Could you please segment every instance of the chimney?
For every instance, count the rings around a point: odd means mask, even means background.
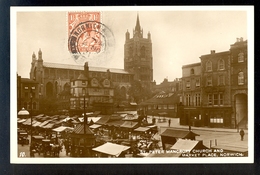
[[[109,69],[107,69],[107,78],[110,79],[111,79],[111,74]]]
[[[239,38],[237,38],[237,42],[239,42]]]
[[[211,50],[211,54],[214,54],[215,52],[215,50]]]
[[[84,73],[86,78],[89,78],[89,69],[88,62],[85,62],[84,69]]]
[[[240,40],[240,42],[243,42],[243,37],[241,37]]]

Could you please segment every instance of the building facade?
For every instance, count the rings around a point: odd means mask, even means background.
[[[184,65],[182,68],[182,103],[184,112],[184,116],[180,119],[180,124],[184,125],[199,124],[200,126],[201,116],[201,63],[193,63],[195,64]]]
[[[139,16],[137,16],[137,19],[135,28],[133,31],[133,36],[134,37],[130,38],[130,34],[128,31],[126,32],[124,50],[124,70],[125,70],[133,74],[134,74],[134,80],[141,81],[142,85],[146,87],[151,88],[151,85],[153,81],[153,63],[152,48],[151,35],[149,31],[146,38],[143,37],[143,30],[140,25]]]
[[[71,113],[73,110],[75,114],[78,113],[82,113],[85,109],[85,112],[96,111],[100,111],[102,115],[103,114],[111,114],[115,111],[113,111],[114,88],[113,84],[111,80],[111,74],[109,70],[107,70],[107,72],[104,78],[99,78],[91,76],[90,77],[88,63],[85,63],[84,67],[84,71],[80,74],[78,78],[71,81],[71,92],[72,96],[70,99],[70,107]]]
[[[220,52],[216,53],[213,49],[209,54],[202,55],[200,58],[201,62],[194,64],[186,65],[182,67],[183,72],[182,73],[182,105],[181,112],[179,113],[181,125],[193,125],[210,127],[243,128],[247,128],[248,112],[248,102],[247,95],[248,91],[247,60],[247,41],[244,41],[243,38],[239,38],[235,43],[231,45],[229,51]]]
[[[247,127],[248,115],[248,58],[247,45],[247,41],[244,41],[243,38],[237,38],[236,42],[230,46],[230,51],[231,73],[231,93],[232,115],[232,119],[231,121],[233,126],[237,125],[240,127]]]
[[[17,112],[21,110],[23,108],[33,114],[38,112],[39,108],[39,95],[38,82],[27,78],[20,78],[22,77],[17,75]]]
[[[213,49],[210,54],[200,56],[202,68],[201,70],[202,74],[201,76],[202,82],[201,80],[202,106],[201,104],[202,110],[202,118],[203,122],[202,122],[204,126],[217,127],[231,127],[231,115],[232,111],[231,100],[230,68],[230,55],[229,51],[222,52],[216,53]]]

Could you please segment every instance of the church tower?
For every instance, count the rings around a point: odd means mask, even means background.
[[[142,29],[140,24],[139,15],[137,14],[136,26],[135,27],[133,31],[133,36],[134,37],[130,38],[130,34],[127,29],[125,38],[124,53],[124,69],[129,72],[134,74],[134,80],[141,81],[143,85],[150,88],[153,80],[153,65],[152,48],[151,35],[149,31],[146,38],[143,37],[143,29]]]

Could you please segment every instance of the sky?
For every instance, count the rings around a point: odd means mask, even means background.
[[[168,8],[164,9],[158,8],[119,8],[109,8],[103,9],[95,8],[89,10],[102,11],[102,17],[101,21],[109,28],[114,38],[114,45],[113,52],[107,57],[98,61],[94,59],[89,60],[89,66],[112,68],[124,68],[124,52],[125,34],[127,30],[130,32],[130,39],[133,35],[133,30],[136,24],[137,14],[139,14],[140,24],[143,29],[143,35],[146,39],[148,31],[151,33],[153,62],[153,77],[157,84],[161,83],[165,77],[170,81],[182,77],[182,66],[188,64],[200,62],[200,55],[210,54],[210,50],[214,50],[217,52],[228,51],[231,44],[235,43],[237,38],[243,37],[246,41],[248,38],[248,15],[246,10],[240,8],[236,9],[222,8],[205,8],[199,9],[195,8]],[[57,9],[48,8],[34,9],[26,10],[18,10],[16,13],[16,20],[11,27],[15,31],[14,38],[15,43],[11,47],[16,47],[17,67],[17,73],[24,78],[29,78],[32,55],[34,51],[37,56],[40,47],[42,53],[44,62],[49,62],[78,65],[72,57],[68,50],[67,11],[78,11],[77,8]],[[82,7],[79,11],[88,11],[88,8],[82,9]]]

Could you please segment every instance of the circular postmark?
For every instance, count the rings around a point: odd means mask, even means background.
[[[115,41],[114,36],[111,30],[105,25],[100,22],[94,21],[87,21],[79,23],[71,32],[70,31],[68,42],[68,47],[69,51],[74,59],[77,63],[83,63],[83,62],[95,60],[97,63],[101,61],[102,62],[104,61],[113,55],[115,47]]]

